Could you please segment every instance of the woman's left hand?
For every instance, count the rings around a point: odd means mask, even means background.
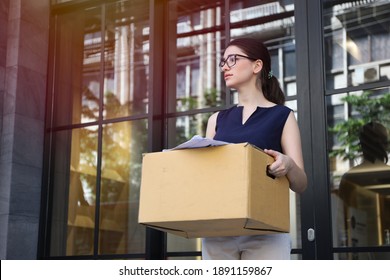
[[[268,172],[269,170],[269,173],[277,177],[286,176],[289,171],[290,170],[292,165],[291,158],[279,152],[274,150],[264,149],[264,152],[269,155],[273,157],[275,160],[269,167]]]

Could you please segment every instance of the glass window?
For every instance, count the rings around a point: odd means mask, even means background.
[[[141,172],[142,154],[147,151],[147,122],[143,120],[140,121],[122,122],[105,125],[103,129],[102,169],[101,176],[100,207],[100,243],[99,254],[107,254],[144,253],[145,249],[144,238],[145,232],[145,228],[138,223],[139,192],[141,181]]]
[[[105,36],[105,48],[104,53],[105,59],[104,70],[104,118],[115,118],[138,114],[147,113],[148,91],[148,80],[147,69],[149,60],[148,51],[148,41],[145,40],[149,34],[149,10],[147,5],[129,1],[125,1],[107,5],[107,10]]]
[[[199,135],[204,136],[205,134],[207,123],[209,116],[213,113],[206,113],[204,114],[199,114],[184,116],[173,118],[168,119],[168,127],[171,132],[170,136],[168,140],[168,148],[172,148],[190,139],[195,135]]]
[[[146,152],[147,127],[145,119],[140,121],[122,122],[104,125],[103,131],[102,168],[99,176],[97,171],[98,151],[98,127],[94,126],[55,133],[55,156],[54,165],[55,173],[53,185],[53,206],[51,255],[56,256],[71,255],[90,255],[94,254],[95,238],[94,228],[99,226],[99,254],[144,254],[144,245],[145,228],[138,224],[139,191],[141,176],[142,153]],[[97,206],[99,206],[100,224],[96,225],[95,221]],[[100,200],[97,199],[98,181],[100,186]]]
[[[96,206],[100,204],[99,245],[99,254],[144,253],[144,228],[138,224],[138,210],[141,169],[142,153],[146,152],[146,121],[138,121],[117,123],[104,126],[103,133],[102,168],[99,181],[97,169],[97,147],[98,131],[96,126],[56,133],[54,169],[55,173],[53,185],[53,206],[51,254],[55,256],[70,255],[92,255],[94,251],[94,237]],[[97,184],[100,180],[100,200],[97,202]]]
[[[389,145],[390,113],[390,87],[366,91],[359,91],[340,94],[327,97],[327,104],[329,131],[329,148],[331,179],[331,197],[333,228],[333,242],[335,247],[352,247],[385,246],[390,244],[388,236],[390,225],[389,213],[390,207],[390,166],[388,161],[390,153]],[[367,254],[340,254],[339,258],[368,258]]]
[[[101,64],[101,8],[92,8],[91,9],[83,10],[64,15],[57,15],[57,29],[58,35],[55,43],[56,49],[56,57],[54,81],[54,111],[53,126],[62,126],[77,123],[84,123],[98,120],[99,115],[100,93],[101,85],[99,68]]]
[[[149,62],[148,47],[149,24],[147,3],[134,6],[131,1],[123,1],[106,6],[105,27],[102,31],[101,8],[90,8],[63,15],[58,15],[57,20],[58,24],[57,33],[56,51],[57,59],[55,65],[56,69],[54,103],[54,126],[59,126],[97,121],[101,117],[109,119],[147,113],[148,94],[147,67]],[[104,71],[104,79],[100,78]]]
[[[92,255],[94,250],[94,235],[96,200],[97,149],[97,143],[98,129],[96,125],[85,128],[57,132],[53,134],[54,143],[53,148],[54,159],[52,164],[53,176],[52,188],[53,192],[51,227],[51,250],[50,252],[51,256],[79,255]]]
[[[222,79],[218,65],[221,54],[221,48],[223,36],[221,29],[221,25],[223,22],[223,7],[219,2],[201,1],[192,2],[184,0],[177,0],[173,1],[169,1],[170,26],[171,26],[169,38],[171,48],[169,50],[169,85],[168,108],[169,112],[180,112],[190,110],[214,107],[224,104],[225,100],[225,94],[221,86]]]
[[[201,250],[201,239],[199,238],[190,240],[168,233],[167,236],[167,250],[169,253],[174,252],[174,253],[179,252],[185,253],[188,252],[200,252]],[[190,257],[192,258],[187,258],[190,259],[200,259],[200,257]]]
[[[390,221],[388,215],[390,207],[389,195],[390,177],[389,155],[390,101],[390,84],[386,87],[376,87],[374,82],[387,83],[390,57],[389,49],[383,46],[389,43],[390,35],[388,28],[389,23],[390,3],[386,1],[373,1],[334,3],[324,0],[324,34],[325,44],[326,90],[330,93],[336,89],[345,89],[345,92],[326,96],[328,131],[328,141],[333,242],[334,247],[343,249],[343,253],[335,254],[335,259],[380,259],[388,253],[360,253],[359,247],[389,246],[390,242],[388,235]],[[359,90],[354,88],[359,85]]]
[[[71,256],[105,254],[145,254],[145,227],[138,225],[138,210],[142,155],[147,149],[148,137],[147,128],[149,43],[149,11],[148,2],[118,1],[113,3],[80,9],[75,12],[57,15],[55,51],[56,62],[53,71],[53,123],[50,137],[53,141],[50,158],[54,159],[50,166],[53,176],[49,186],[53,193],[50,226],[50,256]]]
[[[287,96],[295,96],[297,95],[297,91],[296,82],[294,81],[295,82],[290,82],[286,83],[285,88],[286,88],[285,92]]]
[[[386,1],[375,1],[356,1],[332,4],[332,1],[325,1],[324,16],[325,63],[326,67],[326,88],[329,90],[387,80],[387,76],[382,74],[383,68],[388,67],[390,60],[390,50],[387,46],[390,42],[389,29],[386,27],[390,25],[390,4]]]
[[[296,73],[296,58],[295,49],[294,49],[290,51],[286,48],[283,49],[284,53],[284,57],[285,71],[284,76],[287,77],[295,77]],[[294,43],[293,45],[291,41],[290,46],[291,46],[295,48]]]

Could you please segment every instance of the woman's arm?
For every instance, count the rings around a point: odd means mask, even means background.
[[[293,112],[291,112],[285,124],[282,134],[281,142],[283,153],[272,150],[265,150],[265,152],[275,158],[275,162],[270,167],[270,173],[276,176],[286,176],[290,183],[290,189],[297,193],[301,193],[307,188],[307,178],[304,170],[304,166],[302,152],[300,133],[298,125]]]
[[[208,138],[213,139],[216,133],[215,128],[216,130],[216,122],[218,114],[218,112],[215,113],[209,117],[206,130],[206,138]]]

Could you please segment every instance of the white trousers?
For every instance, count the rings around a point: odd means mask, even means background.
[[[245,236],[219,237],[210,237],[202,239],[202,259],[205,260],[278,260],[290,260],[291,242],[289,233],[281,233],[279,234]]]

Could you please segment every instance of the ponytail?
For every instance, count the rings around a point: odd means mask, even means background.
[[[268,71],[268,74],[266,74],[267,71],[262,70],[260,73],[260,79],[261,88],[265,98],[270,101],[279,105],[284,105],[285,101],[285,96],[280,86],[278,79],[273,75],[271,71]]]

